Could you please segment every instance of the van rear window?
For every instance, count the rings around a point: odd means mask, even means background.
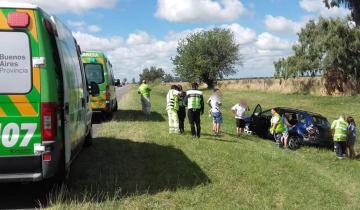
[[[23,32],[9,32],[1,31],[0,34],[0,94],[25,94],[31,91],[32,87],[32,71],[31,60],[30,45],[29,38],[27,34]]]
[[[103,68],[101,64],[85,64],[85,71],[87,80],[90,84],[90,82],[94,82],[98,84],[100,84],[104,83],[104,75]]]

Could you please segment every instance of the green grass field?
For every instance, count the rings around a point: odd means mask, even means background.
[[[61,194],[52,196],[51,208],[56,209],[176,209],[346,209],[360,209],[360,161],[337,160],[331,150],[304,147],[296,151],[276,149],[273,142],[260,139],[254,136],[236,137],[233,117],[229,110],[240,97],[246,98],[252,107],[259,103],[268,108],[275,106],[288,106],[320,113],[332,120],[342,113],[350,114],[360,121],[360,97],[318,97],[303,95],[283,95],[254,92],[223,92],[223,110],[225,121],[223,129],[224,135],[220,138],[211,137],[211,119],[205,114],[202,119],[204,133],[200,141],[192,140],[189,134],[182,136],[168,134],[167,118],[165,107],[165,97],[167,90],[163,87],[155,88],[152,95],[153,113],[149,118],[141,115],[139,98],[134,87],[120,102],[120,110],[111,122],[104,123],[91,148],[85,149],[73,165],[67,189],[62,190]],[[211,92],[205,91],[206,99]],[[186,123],[187,132],[190,128]]]

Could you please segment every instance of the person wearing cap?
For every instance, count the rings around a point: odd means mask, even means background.
[[[202,92],[198,90],[198,86],[197,82],[192,84],[192,89],[187,91],[185,97],[184,102],[188,109],[188,117],[191,129],[192,136],[195,138],[200,138],[201,136],[201,115],[203,115],[204,111],[204,103],[203,94]]]
[[[140,86],[138,90],[138,94],[142,95],[141,96],[141,98],[142,110],[145,115],[150,115],[151,111],[151,107],[150,96],[151,89],[147,83],[147,81],[145,80],[143,80],[141,85]]]

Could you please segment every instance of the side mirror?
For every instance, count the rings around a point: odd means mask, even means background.
[[[98,96],[100,93],[100,89],[98,84],[92,81],[90,84],[89,89],[90,95],[93,96]]]

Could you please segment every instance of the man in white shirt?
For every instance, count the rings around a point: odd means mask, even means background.
[[[245,115],[246,111],[250,111],[250,110],[245,100],[240,100],[240,103],[237,104],[232,107],[232,109],[231,109],[235,116],[236,121],[237,133],[238,136],[244,133],[245,129]]]

